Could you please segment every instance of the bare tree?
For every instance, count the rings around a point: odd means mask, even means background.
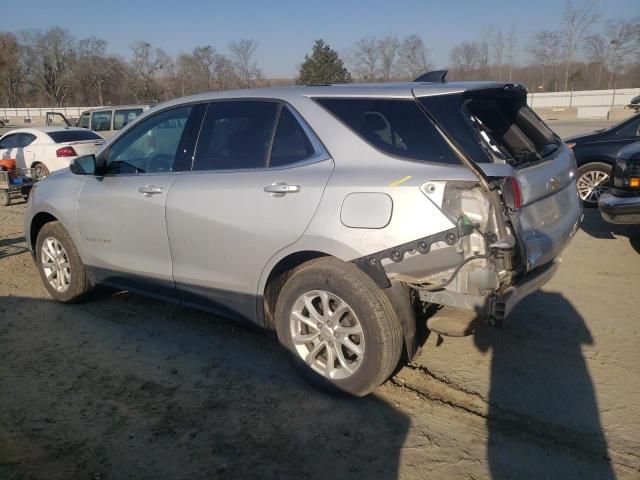
[[[568,90],[571,65],[574,60],[575,55],[583,40],[592,26],[596,23],[599,18],[599,14],[596,10],[596,0],[588,0],[580,7],[575,6],[570,0],[566,2],[563,15],[561,32],[563,37],[563,53],[565,66],[564,83],[564,90]]]
[[[622,18],[609,20],[606,24],[604,34],[606,48],[604,52],[605,62],[610,73],[608,83],[608,88],[615,88],[615,79],[616,75],[623,66],[625,58],[637,58],[640,51],[640,17],[637,17],[629,21]]]
[[[545,88],[547,84],[547,80],[546,73],[550,68],[554,76],[551,80],[554,90],[558,92],[558,80],[557,71],[561,53],[561,34],[556,31],[543,30],[536,33],[529,48],[532,54],[534,60],[541,68],[541,80],[539,84]]]
[[[242,87],[246,88],[250,88],[263,78],[262,72],[258,67],[255,58],[255,53],[259,44],[255,40],[245,39],[241,39],[236,41],[232,41],[228,46],[230,52],[233,69]]]
[[[399,47],[398,54],[398,71],[401,76],[412,80],[429,70],[431,63],[429,50],[425,45],[422,39],[416,35],[411,35],[404,38]]]
[[[460,44],[455,46],[451,51],[450,55],[450,59],[454,67],[458,72],[461,78],[466,80],[471,79],[473,72],[479,65],[482,54],[477,42],[464,41]]]
[[[597,67],[598,71],[596,83],[596,88],[600,88],[603,74],[606,65],[606,53],[607,49],[606,42],[603,36],[599,34],[597,34],[586,37],[584,47],[588,60]]]
[[[54,27],[44,32],[38,31],[22,32],[22,39],[25,70],[26,76],[32,84],[45,94],[49,101],[56,106],[62,106],[71,90],[74,70],[77,56],[77,43],[74,37],[68,31],[58,27]]]
[[[359,78],[365,81],[375,81],[378,77],[380,66],[380,58],[379,51],[377,47],[377,38],[370,36],[364,37],[357,41],[351,52],[346,55],[347,61],[351,71],[355,74],[356,78]]]
[[[22,73],[20,62],[20,51],[16,36],[12,33],[8,32],[0,32],[0,97],[6,105],[13,107],[17,106],[19,99],[19,89],[21,81]]]
[[[388,34],[387,35],[378,40],[377,44],[381,66],[380,70],[381,76],[384,81],[389,81],[392,75],[396,61],[397,52],[399,47],[399,43],[396,35]]]
[[[105,91],[108,85],[115,82],[119,68],[114,68],[114,57],[107,55],[107,41],[93,37],[81,40],[78,44],[78,58],[76,66],[76,77],[77,90],[84,91],[86,97],[91,104],[105,105]]]
[[[132,68],[133,78],[130,87],[137,101],[150,102],[159,101],[162,96],[162,90],[157,79],[158,74],[164,69],[171,67],[171,59],[162,49],[153,47],[150,43],[142,41],[138,41],[131,47],[132,51],[132,56],[130,64]]]
[[[517,45],[517,30],[515,22],[510,25],[511,26],[506,38],[506,57],[508,64],[508,80],[509,82],[513,81],[513,70],[515,62],[515,56]]]
[[[497,28],[492,34],[490,38],[491,47],[495,61],[495,65],[499,80],[503,80],[503,68],[505,52],[505,41],[502,32],[501,28]]]

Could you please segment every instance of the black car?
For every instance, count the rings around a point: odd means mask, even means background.
[[[610,177],[617,155],[621,148],[640,140],[640,114],[637,114],[609,128],[590,133],[569,137],[565,139],[566,144],[573,149],[578,166],[577,177],[577,185],[580,196],[586,206],[595,207],[601,195],[608,191]]]
[[[621,224],[640,224],[640,140],[620,150],[613,171],[610,191],[599,198],[599,207],[603,218],[610,223]]]

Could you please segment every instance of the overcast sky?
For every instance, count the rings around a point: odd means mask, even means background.
[[[104,0],[100,1],[42,0],[0,0],[0,29],[16,32],[25,29],[45,29],[52,26],[63,26],[80,38],[93,35],[108,41],[110,51],[128,58],[130,44],[138,40],[145,40],[162,48],[171,55],[190,51],[197,45],[211,45],[225,52],[227,43],[233,39],[248,38],[259,41],[257,59],[267,78],[292,77],[316,38],[322,38],[342,54],[358,39],[366,35],[381,35],[392,32],[400,36],[418,33],[432,50],[432,58],[437,68],[447,65],[450,47],[464,40],[474,40],[489,26],[509,29],[512,22],[516,23],[520,47],[526,44],[534,30],[559,28],[564,2],[560,0],[511,1],[483,0],[454,1],[382,0],[355,1],[324,0],[320,1],[248,0],[209,1],[201,0]],[[600,0],[600,9],[605,17],[631,17],[640,15],[640,0]]]

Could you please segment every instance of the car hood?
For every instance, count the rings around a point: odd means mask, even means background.
[[[607,137],[604,131],[599,132],[593,132],[586,134],[580,134],[567,137],[562,140],[566,143],[583,143],[592,141],[603,140]]]

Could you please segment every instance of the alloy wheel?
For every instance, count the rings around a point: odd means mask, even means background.
[[[314,290],[301,295],[294,304],[290,317],[290,331],[295,350],[302,359],[316,372],[331,380],[348,378],[356,372],[361,365],[365,354],[365,340],[362,326],[351,307],[342,299],[336,295],[323,290]]]
[[[577,181],[577,187],[580,198],[585,202],[595,204],[597,203],[601,195],[609,191],[609,174],[600,170],[592,170],[586,172],[579,177]]]
[[[59,240],[53,237],[47,237],[42,244],[41,251],[41,265],[46,278],[50,286],[58,292],[63,293],[67,291],[70,285],[71,277],[71,269],[69,259],[67,253]]]

